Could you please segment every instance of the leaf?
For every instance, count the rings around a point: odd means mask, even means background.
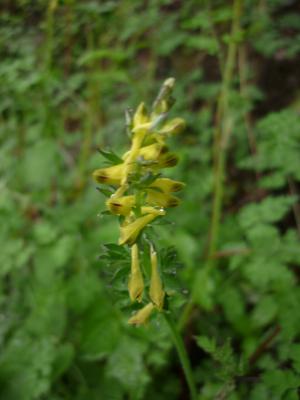
[[[268,325],[275,317],[278,311],[278,307],[276,299],[272,296],[264,296],[258,303],[255,308],[252,315],[252,319],[254,323],[257,327],[262,327]]]
[[[299,378],[296,374],[289,370],[282,370],[276,369],[276,370],[264,372],[263,377],[263,381],[270,389],[272,394],[278,398],[283,398],[283,395],[287,393],[288,390],[293,389],[297,390],[299,386]]]
[[[150,380],[150,378],[143,362],[143,355],[146,349],[144,345],[136,339],[132,339],[129,337],[123,337],[119,344],[109,358],[107,372],[109,376],[114,378],[121,383],[124,388],[134,392],[137,399],[142,399],[146,386]]]
[[[120,338],[120,327],[119,323],[106,300],[103,296],[98,296],[97,300],[89,310],[85,312],[85,314],[80,321],[80,352],[83,359],[90,361],[100,360],[111,353],[115,348]]]
[[[281,220],[284,216],[290,209],[297,199],[297,197],[293,196],[278,196],[274,197],[270,196],[265,199],[259,203],[255,204],[251,204],[243,208],[239,215],[239,220],[242,228],[246,230],[257,224],[262,223],[273,223]]]
[[[197,336],[196,339],[196,341],[199,347],[203,349],[206,352],[210,354],[211,354],[215,353],[216,349],[216,344],[215,339],[211,338],[209,338],[206,336]]]
[[[120,164],[124,162],[124,160],[123,160],[118,156],[111,150],[107,150],[101,149],[99,148],[98,150],[100,154],[114,165]]]

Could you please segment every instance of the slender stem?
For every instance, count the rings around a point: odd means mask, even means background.
[[[214,186],[213,201],[210,230],[208,249],[202,279],[207,281],[210,278],[208,272],[213,268],[217,261],[215,255],[218,246],[219,232],[222,211],[224,183],[226,166],[227,146],[232,130],[232,118],[229,107],[229,94],[232,83],[238,47],[237,37],[240,30],[240,21],[241,17],[243,0],[233,0],[233,15],[231,28],[230,41],[228,47],[227,55],[224,67],[222,85],[217,104],[215,122],[214,143],[213,148],[214,168]],[[193,309],[195,293],[199,288],[194,285],[191,295],[191,298],[183,311],[182,316],[179,322],[179,329],[182,329],[187,322]],[[203,282],[204,288],[207,284]]]
[[[188,356],[185,347],[184,343],[177,329],[175,324],[172,319],[171,316],[166,313],[163,313],[165,319],[169,327],[172,337],[175,346],[179,357],[180,361],[186,380],[190,393],[190,400],[197,400],[197,392],[192,370]]]
[[[225,67],[223,81],[220,95],[218,101],[216,115],[216,124],[214,142],[214,182],[215,188],[214,192],[212,216],[211,222],[210,239],[208,251],[208,259],[211,259],[217,249],[222,206],[226,159],[226,154],[227,146],[232,126],[231,118],[229,114],[229,92],[232,81],[235,64],[235,60],[238,46],[237,43],[237,37],[240,27],[240,23],[242,0],[234,0],[233,9],[233,18],[232,22],[231,35]],[[212,262],[207,264],[210,266],[215,262]]]

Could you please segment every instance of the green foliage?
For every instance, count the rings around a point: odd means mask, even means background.
[[[117,224],[109,220],[103,212],[105,199],[112,191],[98,187],[104,196],[99,196],[89,176],[104,158],[108,164],[117,164],[128,140],[123,112],[137,106],[140,99],[150,101],[165,78],[173,75],[176,79],[174,114],[183,116],[187,122],[186,132],[174,138],[170,146],[182,159],[170,176],[187,183],[180,208],[170,211],[166,225],[154,224],[150,233],[160,245],[159,260],[167,295],[168,307],[179,323],[192,295],[195,304],[182,331],[197,383],[199,399],[295,400],[299,395],[300,363],[299,275],[300,257],[299,237],[300,129],[299,106],[299,7],[296,1],[268,0],[259,2],[243,1],[240,33],[234,38],[230,35],[233,7],[229,1],[185,1],[154,0],[94,1],[14,0],[0,5],[0,244],[0,400],[72,400],[171,399],[188,398],[188,392],[170,338],[168,328],[160,314],[143,329],[130,328],[125,321],[135,307],[128,302],[127,279],[130,263],[129,251],[116,245],[118,235]],[[232,81],[229,86],[227,122],[231,132],[227,147],[223,185],[223,206],[214,269],[207,268],[211,260],[207,259],[215,175],[213,146],[217,117],[215,112],[224,82],[224,68],[229,44],[235,42],[238,48]],[[150,184],[153,175],[136,185]]]

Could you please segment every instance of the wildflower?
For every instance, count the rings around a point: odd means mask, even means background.
[[[152,206],[142,206],[141,208],[141,212],[143,215],[146,214],[153,213],[159,215],[165,215],[165,212],[163,208],[156,208]]]
[[[166,208],[175,207],[179,205],[180,201],[178,197],[170,195],[170,194],[158,191],[155,190],[150,188],[151,189],[147,191],[146,201],[150,204],[161,207]]]
[[[129,291],[129,294],[131,301],[136,301],[141,302],[144,288],[144,283],[142,274],[140,268],[138,256],[138,248],[137,244],[134,244],[131,248],[131,273],[129,279],[128,287]]]
[[[165,293],[162,286],[162,282],[159,274],[158,269],[157,254],[155,250],[151,246],[151,273],[150,292],[149,290],[150,297],[152,301],[160,311],[163,307]]]
[[[149,186],[150,188],[154,187],[155,188],[159,188],[162,192],[167,193],[180,191],[185,185],[183,182],[177,181],[167,178],[158,178]]]
[[[135,196],[131,195],[127,196],[117,197],[113,195],[106,202],[106,204],[108,208],[113,214],[126,216],[129,215],[135,203]]]
[[[141,103],[140,103],[133,117],[133,129],[136,129],[136,131],[138,127],[143,126],[149,122],[149,116],[147,115],[147,111],[144,102],[143,102]]]
[[[159,143],[155,143],[141,148],[139,152],[139,156],[144,158],[146,160],[157,160],[161,155],[166,153],[168,150],[167,146],[158,144]]]
[[[185,121],[181,118],[175,118],[165,124],[159,131],[159,134],[168,135],[172,135],[181,133],[185,128],[186,126]]]
[[[160,214],[156,213],[150,213],[136,219],[135,221],[120,227],[120,234],[119,245],[123,245],[125,244],[132,245],[136,241],[138,236],[145,226],[154,220]]]
[[[168,149],[167,146],[158,144],[159,143],[155,143],[150,145],[142,147],[139,151],[137,156],[139,157],[143,157],[143,159],[148,160],[155,160],[162,154],[166,153]],[[126,160],[130,155],[131,151],[129,151],[124,154],[123,159]]]
[[[144,103],[140,103],[132,118],[127,114],[126,124],[131,134],[131,144],[129,150],[123,155],[121,164],[99,169],[93,172],[94,179],[98,182],[117,186],[115,192],[106,200],[106,206],[111,213],[121,217],[119,245],[126,245],[131,246],[131,264],[128,282],[128,290],[131,301],[141,302],[145,285],[139,258],[139,250],[136,241],[145,227],[158,217],[166,214],[165,208],[178,206],[180,199],[172,194],[181,190],[185,184],[168,178],[161,177],[161,169],[175,166],[178,161],[177,155],[169,151],[166,142],[167,137],[181,132],[185,126],[184,120],[180,118],[175,118],[166,123],[167,114],[172,104],[171,92],[175,82],[174,78],[169,78],[164,83],[152,107],[152,111],[149,115]],[[129,319],[129,324],[140,325],[146,322],[154,309],[162,310],[164,302],[165,293],[163,289],[163,284],[158,269],[157,255],[152,246],[150,253],[151,261],[151,274],[149,292],[151,302],[145,306]]]
[[[124,164],[122,163],[123,164],[119,164],[109,167],[95,170],[93,173],[93,177],[97,183],[103,183],[112,185],[116,185],[120,184],[121,181],[123,176],[124,170]]]
[[[154,305],[151,303],[149,303],[145,306],[135,314],[129,319],[128,323],[132,325],[141,325],[145,324],[148,320],[154,308]]]
[[[178,156],[174,153],[169,152],[164,154],[158,159],[158,163],[157,167],[160,168],[167,168],[175,166],[178,162]]]

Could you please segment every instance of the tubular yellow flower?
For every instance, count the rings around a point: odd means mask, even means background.
[[[152,187],[156,187],[163,191],[164,193],[177,192],[181,190],[185,185],[185,183],[178,181],[173,180],[168,178],[158,178],[149,186]]]
[[[152,206],[142,206],[141,209],[141,213],[144,214],[148,214],[150,213],[160,215],[165,215],[165,212],[163,208],[160,208],[158,209]]]
[[[119,185],[122,179],[124,171],[124,163],[120,164],[119,164],[109,167],[95,170],[93,173],[93,177],[96,182],[101,183],[113,185]]]
[[[154,305],[151,303],[149,303],[145,306],[135,314],[129,319],[128,323],[132,325],[137,325],[137,326],[145,324],[148,320],[154,308]]]
[[[136,301],[141,302],[144,288],[144,283],[142,273],[140,269],[138,254],[138,248],[137,244],[134,244],[131,248],[131,273],[129,279],[128,285],[129,295],[132,302]]]
[[[165,293],[163,289],[162,283],[158,270],[157,254],[153,248],[151,246],[151,273],[150,292],[149,290],[150,297],[152,301],[160,311],[163,307]]]
[[[158,144],[159,143],[155,143],[147,146],[141,147],[137,154],[137,157],[142,157],[146,160],[156,160],[160,155],[165,154],[168,150],[167,146]],[[122,158],[126,161],[131,154],[131,151],[129,151],[124,154]]]
[[[113,196],[109,198],[106,202],[106,204],[109,210],[112,214],[127,216],[131,211],[133,207],[135,204],[135,196],[132,195],[120,197],[117,197],[113,195]]]
[[[146,160],[157,160],[158,157],[166,153],[168,150],[167,146],[158,144],[159,143],[155,143],[148,146],[142,147],[139,152],[139,156],[144,158]]]
[[[140,126],[149,122],[149,118],[144,102],[143,102],[141,103],[140,103],[133,117],[133,128],[136,128]]]
[[[185,121],[181,118],[175,118],[165,124],[159,131],[160,134],[167,135],[179,134],[180,133],[185,129],[186,125]]]
[[[136,219],[135,221],[128,224],[120,227],[120,234],[119,245],[123,245],[125,244],[132,245],[136,240],[138,236],[144,227],[155,219],[159,214],[150,213]]]
[[[178,156],[174,153],[169,152],[163,154],[159,157],[157,166],[159,169],[162,168],[167,168],[175,166],[178,162]]]
[[[154,190],[148,190],[147,192],[146,201],[147,203],[160,207],[167,208],[179,206],[180,200],[178,197],[170,195],[171,194],[161,192]]]

